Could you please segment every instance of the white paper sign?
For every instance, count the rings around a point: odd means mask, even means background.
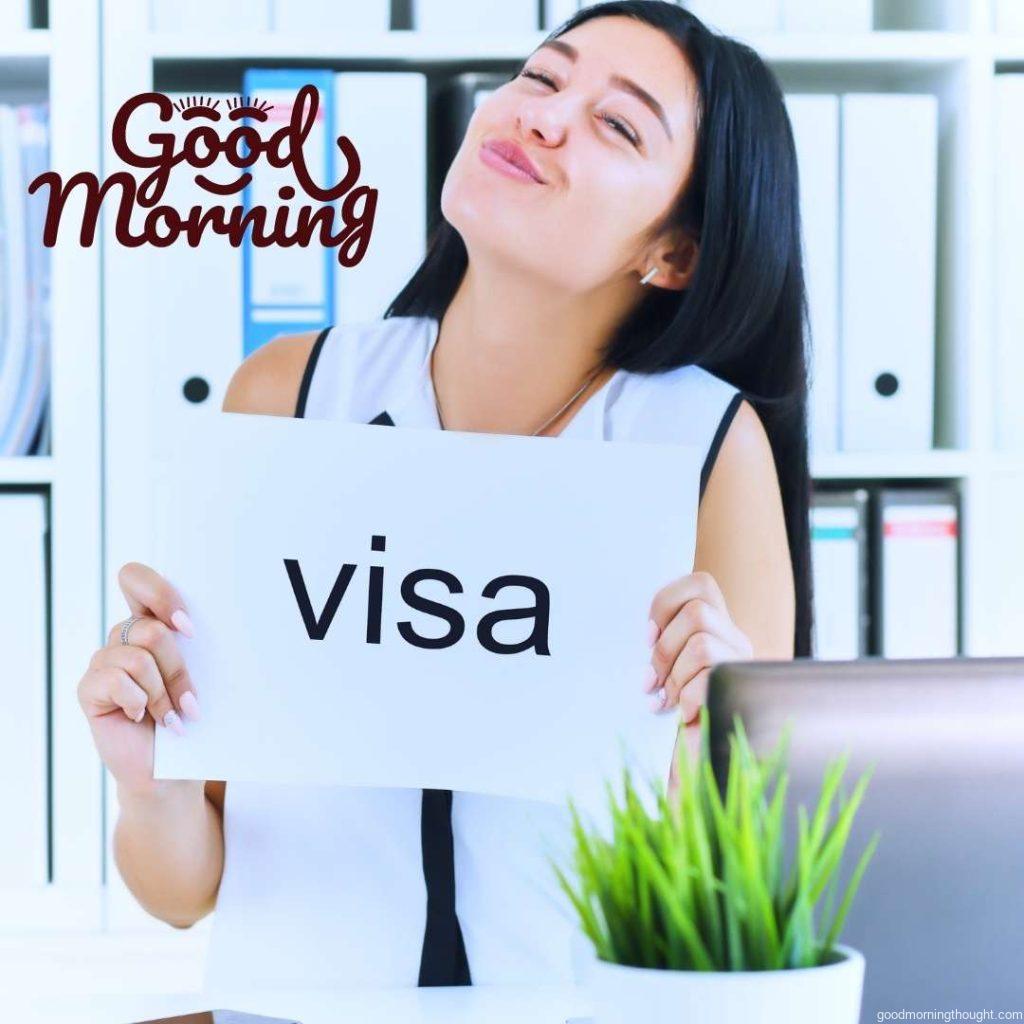
[[[165,473],[155,567],[179,588],[195,626],[195,639],[179,638],[204,714],[182,737],[157,728],[154,777],[450,789],[560,802],[570,795],[588,807],[627,762],[646,777],[666,777],[679,715],[653,713],[642,683],[650,655],[646,637],[651,598],[662,585],[693,570],[698,474],[703,453],[692,446],[500,435],[220,413],[181,436],[181,465]],[[518,610],[520,616],[495,622],[486,616]],[[505,577],[530,578],[530,586],[510,585]],[[445,646],[424,647],[421,640],[444,638]]]

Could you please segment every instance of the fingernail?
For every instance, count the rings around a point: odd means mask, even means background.
[[[177,735],[181,736],[185,735],[184,727],[179,717],[175,711],[172,710],[167,712],[163,718],[163,724],[174,731]]]
[[[654,698],[650,706],[652,711],[657,712],[664,710],[667,698],[667,691],[662,690],[661,694]]]
[[[196,697],[191,691],[187,691],[179,698],[179,705],[186,718],[193,721],[198,721],[201,716],[200,711]]]
[[[653,619],[649,619],[648,630],[648,646],[653,647],[660,633],[660,630],[657,624]]]
[[[146,713],[146,706],[143,706],[133,720],[137,723],[141,722],[144,717]]]
[[[187,613],[182,609],[178,609],[171,615],[171,621],[177,630],[189,638],[194,638],[194,627]]]
[[[648,693],[652,692],[658,680],[658,674],[653,665],[648,665],[645,675],[644,682],[644,691]]]

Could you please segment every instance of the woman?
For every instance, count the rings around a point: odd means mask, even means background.
[[[704,699],[710,667],[720,661],[810,654],[804,306],[794,148],[776,80],[750,49],[711,33],[681,7],[657,1],[601,4],[581,11],[535,51],[516,75],[477,107],[443,187],[440,219],[421,266],[380,321],[272,341],[247,358],[231,379],[224,410],[500,433],[680,441],[704,447],[693,571],[652,595],[650,672],[636,687],[654,695],[652,712],[692,723]],[[199,708],[175,631],[190,636],[191,624],[174,585],[144,565],[128,563],[118,577],[135,619],[115,628],[80,683],[79,694],[101,755],[117,780],[121,812],[115,838],[116,863],[130,888],[152,914],[185,928],[217,906],[208,980],[242,984],[440,984],[561,981],[572,977],[573,923],[553,895],[547,856],[564,823],[563,809],[464,793],[256,786],[220,783],[152,780],[153,723],[182,728],[177,712],[195,718]],[[656,479],[641,500],[659,500]]]

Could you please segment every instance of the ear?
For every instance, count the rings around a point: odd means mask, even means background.
[[[676,291],[688,287],[696,270],[699,254],[699,245],[690,235],[679,235],[675,244],[656,248],[643,262],[643,269],[639,271],[642,278],[653,267],[657,268],[657,273],[647,284]]]

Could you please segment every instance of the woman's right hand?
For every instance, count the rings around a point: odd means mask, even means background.
[[[132,614],[141,617],[132,625],[127,646],[120,643],[121,622],[112,627],[105,646],[95,652],[78,685],[78,700],[86,716],[100,757],[117,781],[120,789],[141,795],[177,784],[178,780],[153,780],[155,723],[184,733],[181,717],[194,720],[199,718],[196,694],[175,634],[192,635],[192,625],[177,590],[155,570],[136,561],[123,565],[117,577]],[[193,780],[182,780],[188,786],[196,786]]]

